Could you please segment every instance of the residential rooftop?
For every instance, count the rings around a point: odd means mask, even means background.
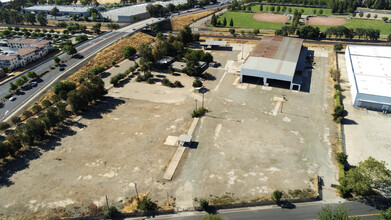
[[[16,58],[18,57],[15,55],[6,55],[0,54],[0,60],[12,60]]]
[[[15,51],[13,52],[15,52],[22,56],[27,55],[25,54],[29,54],[37,50],[36,48],[28,47],[24,47],[19,49]]]

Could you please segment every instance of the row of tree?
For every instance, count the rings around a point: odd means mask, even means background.
[[[75,83],[66,81],[57,83],[54,88],[55,95],[53,95],[51,99],[56,104],[52,108],[50,100],[45,100],[46,102],[42,102],[42,105],[47,108],[45,112],[39,115],[37,119],[33,118],[27,119],[25,123],[17,126],[14,133],[6,136],[6,141],[0,143],[0,158],[4,158],[8,156],[13,156],[24,146],[32,146],[37,141],[43,140],[48,133],[66,118],[68,117],[70,113],[67,109],[68,105],[73,113],[77,114],[81,113],[87,106],[93,102],[102,98],[107,92],[104,87],[104,83],[100,77],[95,75],[89,75],[87,79],[83,80],[80,86],[77,89]],[[29,111],[22,113],[25,117],[34,114]],[[42,107],[36,108],[34,105],[33,111],[42,109]],[[18,123],[20,120],[13,119],[13,123]]]
[[[360,39],[363,37],[368,40],[368,39],[373,40],[378,40],[380,36],[380,30],[369,28],[362,28],[350,29],[346,27],[342,26],[330,27],[325,32],[321,32],[319,28],[307,25],[302,27],[298,28],[294,26],[285,26],[280,29],[275,31],[275,35],[280,36],[287,36],[291,35],[296,34],[301,38],[309,39],[313,39],[329,37],[329,38],[333,37],[340,38],[353,39],[356,35]]]
[[[211,22],[212,26],[217,27],[226,27],[227,25],[227,20],[225,16],[222,23],[215,14],[213,14],[211,20]],[[229,24],[230,27],[233,27],[234,25],[233,17],[232,19],[231,17]]]
[[[340,13],[341,8],[344,12],[352,11],[350,10],[356,10],[357,7],[365,7],[375,9],[391,9],[391,4],[390,0],[349,0],[345,1],[329,0],[268,0],[268,3],[285,4],[295,4],[307,6],[318,6],[322,7],[326,6],[330,7],[335,10],[336,10],[336,13]]]
[[[34,25],[38,23],[42,26],[46,26],[48,22],[46,18],[45,12],[41,12],[35,15],[36,14],[29,13],[21,14],[20,12],[16,11],[9,11],[3,8],[0,11],[0,21],[1,23],[10,24],[24,24],[25,22]]]

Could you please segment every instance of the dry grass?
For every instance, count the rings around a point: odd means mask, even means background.
[[[116,61],[117,63],[124,59],[123,55],[123,51],[126,46],[131,46],[137,49],[143,44],[150,44],[155,41],[155,38],[147,34],[141,33],[139,32],[129,37],[124,38],[113,44],[100,52],[93,58],[76,72],[67,79],[68,81],[72,81],[78,84],[78,79],[83,76],[84,76],[95,67],[100,66],[110,67],[112,65],[112,61]],[[53,92],[51,89],[40,101],[45,99],[49,99],[53,94]]]
[[[188,15],[175,18],[171,19],[171,22],[172,30],[179,30],[188,25],[189,25],[195,21],[211,14],[215,13],[218,10],[213,9],[213,10],[204,11],[199,13],[193,14]]]
[[[229,43],[251,44],[258,44],[259,42],[259,40],[254,40],[248,39],[250,40],[240,39],[228,38],[224,38],[224,36],[218,36],[214,37],[200,37],[200,40],[204,40],[204,41],[208,39],[216,40],[220,40],[220,39],[228,42]]]

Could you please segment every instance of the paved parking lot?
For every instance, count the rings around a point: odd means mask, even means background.
[[[340,54],[338,57],[339,61],[339,66],[341,70],[341,75],[343,94],[345,97],[343,100],[344,107],[347,113],[343,123],[345,142],[345,150],[349,157],[348,160],[350,164],[355,165],[371,156],[378,160],[382,160],[388,162],[388,168],[391,169],[391,156],[390,152],[391,148],[391,138],[390,134],[391,126],[391,118],[390,114],[384,114],[380,112],[354,107],[352,104],[349,82],[346,70],[346,64],[344,55]]]

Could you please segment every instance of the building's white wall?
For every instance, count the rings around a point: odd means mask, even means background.
[[[380,96],[374,95],[364,94],[358,93],[356,97],[356,106],[360,107],[360,101],[367,101],[382,104],[386,105],[391,106],[391,97]],[[391,110],[391,108],[386,109],[389,110]]]
[[[349,45],[346,49],[345,56],[346,64],[346,68],[349,80],[351,95],[353,105],[357,106],[357,100],[356,98],[357,94],[357,88],[356,81],[354,75],[352,63],[350,57]]]
[[[241,71],[241,81],[243,77],[243,76],[247,76],[260,77],[270,79],[274,79],[283,81],[287,81],[292,82],[293,78],[293,77],[283,75],[267,72],[255,70],[242,68]]]

